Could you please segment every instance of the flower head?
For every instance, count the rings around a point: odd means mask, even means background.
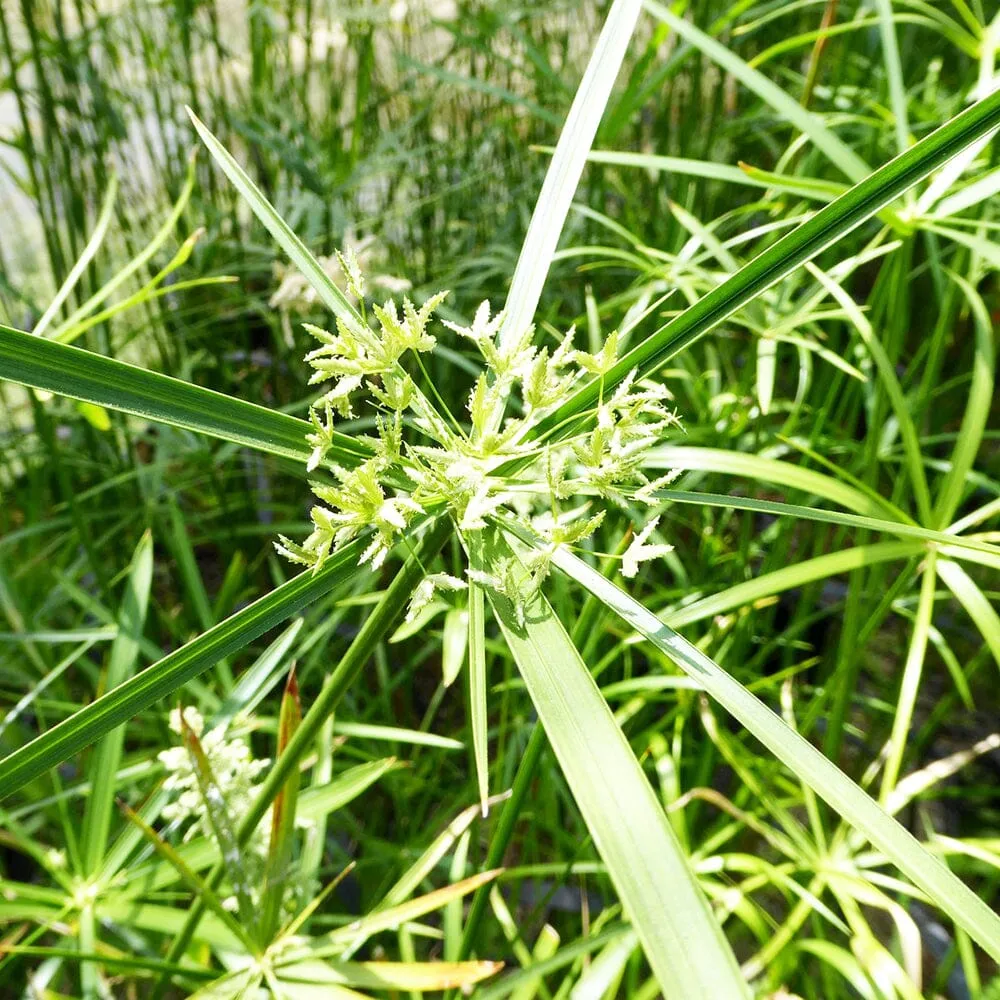
[[[371,305],[371,314],[338,315],[333,331],[306,325],[318,344],[305,358],[313,369],[312,382],[326,387],[310,410],[308,471],[326,469],[336,482],[313,483],[312,531],[301,543],[281,536],[277,549],[290,560],[318,569],[339,547],[360,536],[369,538],[360,560],[376,569],[425,513],[448,511],[462,535],[481,531],[499,516],[515,517],[541,537],[540,549],[529,557],[529,589],[545,578],[553,553],[561,546],[578,545],[597,530],[605,514],[584,504],[564,509],[563,501],[577,493],[622,503],[632,497],[651,504],[667,477],[651,480],[642,471],[649,449],[679,423],[664,386],[639,380],[634,372],[602,393],[589,425],[540,447],[531,441],[532,426],[566,398],[581,380],[605,377],[617,363],[618,337],[613,333],[596,353],[573,350],[573,329],[548,345],[534,346],[531,326],[501,345],[497,338],[505,317],[482,302],[468,325],[443,319],[440,325],[476,347],[484,367],[472,384],[464,416],[444,410],[434,385],[427,385],[419,358],[438,344],[431,322],[446,293],[438,293],[417,305],[408,298]],[[337,442],[336,420],[353,416],[361,398],[373,407],[377,435],[372,442],[373,456],[348,470],[328,462]],[[623,573],[634,574],[640,561],[666,552],[669,546],[645,544],[656,527],[655,519],[642,529],[623,559]],[[358,253],[349,248],[336,256],[349,292],[361,300],[366,286]],[[412,619],[439,589],[456,589],[454,577],[431,573],[418,588],[407,615]],[[489,584],[522,606],[515,594],[515,572],[493,574]],[[519,415],[509,415],[508,410],[519,395]]]

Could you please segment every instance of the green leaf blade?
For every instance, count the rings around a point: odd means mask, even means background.
[[[595,405],[601,394],[620,383],[634,368],[641,377],[655,372],[677,354],[756,297],[872,217],[923,178],[1000,125],[1000,90],[970,107],[858,183],[757,256],[737,272],[630,350],[603,379],[590,380],[534,427],[534,438],[572,429],[576,417]]]
[[[666,996],[743,997],[750,996],[736,961],[696,880],[672,828],[596,684],[548,602],[537,590],[525,600],[523,627],[509,598],[488,590],[489,599],[567,781]],[[509,544],[497,536],[487,556],[487,566],[514,556]]]
[[[633,32],[642,5],[640,0],[615,0],[595,47],[563,128],[536,204],[514,273],[499,337],[501,347],[515,343],[532,322],[563,226],[599,124]]]
[[[604,604],[671,658],[684,672],[698,680],[706,691],[785,765],[885,854],[894,864],[994,958],[1000,958],[1000,918],[938,859],[923,848],[913,835],[890,816],[834,764],[710,658],[670,628],[639,603],[569,552],[559,551],[553,558],[553,564],[602,600]]]
[[[153,571],[153,548],[151,534],[145,532],[134,553],[120,612],[120,629],[111,647],[105,683],[110,690],[116,688],[132,676],[139,653],[139,643],[146,617]],[[108,733],[96,749],[90,764],[92,787],[87,802],[82,834],[85,872],[93,875],[99,870],[108,841],[114,804],[116,778],[123,754],[125,731],[122,725]]]
[[[83,708],[0,761],[0,799],[6,798],[49,768],[58,764],[212,666],[219,659],[237,651],[276,625],[284,621],[355,574],[364,543],[359,540],[343,547],[318,573],[302,573]]]
[[[254,448],[305,465],[311,451],[305,440],[311,428],[305,420],[69,345],[57,343],[0,325],[0,379],[94,404]],[[354,439],[338,434],[329,459],[352,465],[368,456],[366,449]]]

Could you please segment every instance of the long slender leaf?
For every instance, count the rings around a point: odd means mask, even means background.
[[[488,728],[485,632],[485,597],[481,585],[470,579],[468,595],[469,708],[474,757],[482,814],[486,815],[488,794]],[[474,535],[468,541],[470,568],[483,571],[481,547],[479,538]]]
[[[666,171],[670,173],[772,190],[776,189],[823,202],[830,201],[847,190],[847,186],[843,184],[801,177],[771,173],[743,164],[738,166],[665,155],[611,150],[592,150],[587,157],[588,162]],[[548,147],[540,147],[540,151],[549,152]]]
[[[926,557],[922,572],[922,581],[912,633],[903,670],[898,699],[882,779],[880,802],[885,806],[896,786],[902,765],[921,679],[932,620],[937,578],[936,573],[937,554],[932,550]]]
[[[644,465],[650,469],[710,471],[739,476],[784,486],[826,499],[860,515],[893,520],[907,521],[906,514],[887,502],[863,492],[828,475],[777,459],[723,449],[669,445],[665,445],[648,452]]]
[[[317,997],[316,988],[324,990],[323,997],[334,996],[325,991],[340,985],[348,985],[376,991],[412,991],[420,993],[455,988],[470,990],[475,983],[494,974],[502,968],[502,963],[486,961],[454,962],[396,962],[378,961],[361,963],[330,961],[322,962],[301,962],[281,967],[279,981],[283,987],[297,982],[306,983],[315,988],[301,994],[303,999]]]
[[[53,338],[63,331],[73,327],[89,315],[119,287],[148,262],[167,240],[181,216],[194,188],[196,178],[195,171],[195,157],[193,152],[189,158],[185,179],[178,196],[169,214],[148,244],[123,267],[117,269],[112,277],[61,323],[53,333]]]
[[[69,345],[60,344],[0,325],[0,378],[28,386],[216,437],[290,459],[305,466],[311,452],[305,440],[312,427],[301,419]],[[354,464],[368,454],[362,445],[345,435],[338,435],[329,456],[333,461]]]
[[[317,939],[315,945],[309,948],[310,954],[317,955],[327,952],[340,953],[358,935],[369,936],[385,930],[396,928],[402,924],[439,909],[451,900],[463,897],[480,886],[492,881],[500,874],[499,869],[480,873],[458,882],[386,909],[378,909],[355,922],[331,932],[321,939]]]
[[[506,304],[504,321],[498,336],[500,345],[506,346],[516,341],[531,324],[565,220],[599,124],[633,32],[641,7],[641,0],[615,0],[597,42],[563,128],[536,204],[518,260]]]
[[[757,296],[865,222],[932,171],[1000,125],[1000,90],[969,108],[864,179],[791,232],[766,249],[736,273],[633,348],[601,379],[590,380],[534,428],[534,437],[571,429],[573,420],[596,403],[602,391],[607,391],[635,369],[647,376]]]
[[[922,527],[878,518],[866,517],[854,514],[811,507],[757,499],[718,494],[662,489],[652,494],[657,498],[668,501],[758,512],[834,524],[896,535],[900,537],[918,538],[944,545],[978,551],[1000,558],[1000,548],[988,543]]]
[[[293,768],[274,801],[272,808],[272,820],[261,905],[260,928],[260,942],[262,946],[268,945],[279,927],[282,905],[289,882],[300,781],[300,769]],[[301,706],[294,666],[288,678],[279,711],[277,757],[284,753],[293,734],[301,720]]]
[[[239,650],[274,626],[284,621],[355,574],[365,543],[357,539],[337,552],[318,574],[302,573],[96,700],[0,761],[0,799],[8,797],[33,778],[61,762],[209,668],[219,659]]]
[[[710,695],[796,775],[864,835],[994,958],[1000,958],[1000,918],[920,843],[826,757],[717,664],[618,587],[569,552],[561,549],[553,558],[553,564],[594,595],[674,661],[685,673],[699,681]]]
[[[937,564],[937,573],[963,606],[979,630],[999,667],[1000,665],[1000,615],[983,592],[962,567],[948,559],[938,559]]]
[[[139,652],[139,643],[145,622],[153,570],[153,548],[151,536],[147,531],[141,539],[133,556],[120,613],[120,630],[111,647],[105,681],[106,687],[114,691],[132,675]],[[84,817],[82,839],[85,874],[91,875],[97,872],[107,846],[114,803],[115,784],[122,757],[125,736],[124,727],[119,727],[106,734],[98,745],[90,762],[91,788]]]
[[[927,524],[930,520],[930,495],[924,469],[918,432],[891,358],[872,328],[871,324],[860,308],[847,292],[824,271],[812,263],[807,263],[806,267],[841,307],[859,334],[872,359],[897,421],[912,486],[921,520]]]
[[[750,995],[732,954],[691,869],[675,833],[591,675],[544,596],[528,582],[521,614],[507,597],[488,588],[488,597],[570,788],[666,997],[698,996],[724,998]],[[489,542],[485,554],[488,570],[499,577],[501,563],[523,570],[508,542],[498,533]]]
[[[360,314],[278,213],[232,156],[189,107],[187,112],[197,132],[222,170],[239,191],[257,217],[307,280],[325,306],[331,310],[336,316],[361,322]]]
[[[893,16],[892,0],[874,0],[878,12],[880,31],[882,39],[884,64],[889,85],[898,152],[903,152],[908,146],[910,134],[907,111],[907,98]]]
[[[808,110],[779,87],[725,46],[665,6],[652,0],[646,0],[645,6],[655,17],[664,22],[676,33],[702,52],[755,93],[785,119],[805,134],[852,182],[857,182],[871,172],[870,166],[824,124],[821,118]]]
[[[972,380],[967,393],[967,403],[951,458],[951,467],[944,479],[935,506],[934,515],[937,526],[945,527],[957,511],[966,487],[966,476],[972,468],[987,425],[994,394],[995,358],[993,325],[983,299],[968,280],[954,273],[953,277],[969,303],[975,336]]]
[[[61,286],[32,330],[33,336],[44,336],[59,310],[74,288],[102,243],[112,216],[118,185],[117,175],[113,173],[110,177],[107,190],[91,237]]]
[[[892,541],[856,546],[804,560],[730,587],[723,591],[695,601],[665,615],[670,626],[676,628],[742,607],[751,605],[757,601],[816,580],[843,573],[860,567],[920,555],[926,548],[921,541]]]

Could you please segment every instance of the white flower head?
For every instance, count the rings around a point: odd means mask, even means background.
[[[365,289],[365,281],[355,249],[348,246],[344,251],[336,250],[336,257],[347,284],[347,291],[358,300],[364,299]]]
[[[479,306],[470,326],[462,326],[446,320],[441,321],[447,328],[477,344],[494,339],[504,318],[504,311],[499,312],[491,320],[490,315],[490,304],[488,300],[484,300]]]
[[[185,723],[194,734],[200,737],[204,730],[204,720],[200,712],[195,708],[189,706],[185,707],[174,707],[169,714],[169,729],[177,735],[182,735]]]
[[[487,525],[486,518],[497,510],[505,502],[506,496],[503,492],[492,493],[490,483],[484,483],[466,503],[459,526],[462,531],[475,531],[484,529]]]
[[[418,585],[411,598],[405,617],[407,623],[412,622],[417,616],[431,601],[438,590],[453,591],[467,590],[467,582],[446,573],[428,574]]]
[[[626,578],[633,578],[637,573],[641,563],[664,556],[673,550],[673,546],[668,544],[657,544],[647,545],[646,541],[656,529],[660,519],[656,517],[649,521],[645,526],[633,539],[623,556],[621,571]]]

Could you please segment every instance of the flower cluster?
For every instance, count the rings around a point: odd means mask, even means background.
[[[277,547],[286,558],[318,569],[334,550],[358,536],[372,535],[360,561],[377,567],[420,515],[448,510],[461,533],[481,531],[494,515],[516,516],[548,545],[533,555],[530,568],[536,583],[544,576],[556,546],[579,544],[600,525],[604,512],[591,509],[595,497],[623,505],[630,501],[653,502],[653,492],[672,476],[651,481],[642,473],[645,455],[678,420],[664,385],[639,380],[634,371],[600,399],[584,430],[544,443],[532,439],[531,429],[582,381],[605,376],[617,363],[618,335],[612,334],[597,354],[574,349],[572,329],[553,347],[532,345],[532,327],[505,344],[498,334],[504,319],[483,302],[468,327],[445,320],[440,325],[477,347],[485,366],[471,389],[465,413],[458,418],[424,392],[437,396],[420,360],[438,343],[430,322],[447,293],[435,294],[418,308],[406,297],[400,307],[391,300],[365,311],[364,280],[354,255],[339,257],[346,284],[363,311],[337,317],[334,331],[305,326],[320,345],[306,356],[314,372],[311,382],[327,386],[310,410],[310,469],[332,472],[333,483],[313,483],[312,533],[301,543],[282,537]],[[377,436],[369,439],[373,456],[352,469],[328,462],[338,417],[353,417],[360,397],[374,407]],[[639,534],[623,558],[623,572],[631,576],[641,561],[663,555],[670,546],[647,543],[658,524],[653,519]],[[430,601],[436,588],[456,590],[465,582],[439,574],[427,577],[414,599],[417,607]],[[479,582],[507,593],[513,584],[492,576]]]
[[[256,779],[269,766],[269,759],[255,760],[247,744],[240,738],[228,739],[224,727],[218,726],[205,733],[203,716],[195,709],[188,707],[183,710],[176,708],[171,711],[169,721],[170,730],[180,737],[185,723],[198,739],[217,787],[231,815],[238,816],[247,811],[257,791]],[[196,820],[185,833],[185,840],[199,832],[211,837],[212,829],[208,807],[200,788],[197,771],[189,750],[182,745],[159,752],[158,757],[168,773],[163,787],[174,794],[173,800],[162,811],[164,819],[183,822],[192,819]]]
[[[239,738],[228,738],[223,725],[205,732],[203,716],[195,709],[189,708],[171,710],[169,724],[175,734],[183,737],[185,728],[197,743],[199,753],[203,755],[203,767],[211,776],[211,787],[205,788],[199,776],[199,767],[189,746],[175,746],[159,753],[158,758],[168,771],[163,788],[173,794],[173,798],[162,810],[163,819],[187,826],[184,835],[185,842],[198,834],[211,838],[218,837],[217,825],[220,811],[224,811],[228,826],[235,828],[249,809],[259,790],[257,779],[270,763],[268,759],[254,759],[246,742]],[[265,870],[271,830],[270,810],[239,854],[239,887],[257,904]],[[234,895],[222,901],[226,909],[236,909],[237,899]]]

